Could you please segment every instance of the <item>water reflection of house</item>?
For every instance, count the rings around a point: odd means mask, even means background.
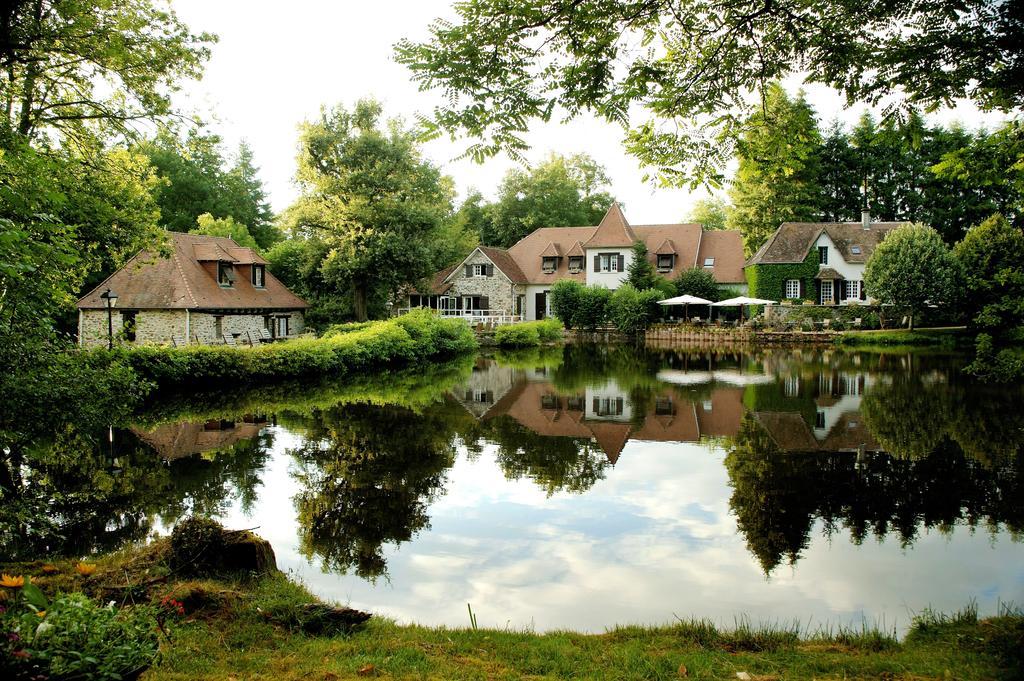
[[[669,385],[656,390],[638,407],[629,393],[613,379],[572,392],[558,390],[543,373],[500,367],[492,363],[488,369],[476,372],[466,384],[455,391],[455,396],[472,413],[483,420],[507,416],[539,435],[590,440],[600,447],[612,464],[616,463],[627,442],[632,439],[665,442],[697,442],[703,437],[736,435],[743,414],[742,387],[715,387],[707,396],[695,400],[687,399]],[[491,385],[495,401],[482,405],[466,399],[483,391],[482,397],[488,397],[482,385]],[[642,414],[636,412],[637,408],[645,409]]]
[[[879,445],[865,424],[860,412],[861,400],[866,388],[870,386],[871,378],[866,373],[835,370],[819,372],[811,383],[796,375],[783,379],[783,395],[790,398],[811,397],[814,405],[814,423],[810,425],[800,413],[757,411],[754,416],[783,451],[880,451]],[[811,395],[801,395],[808,390]]]
[[[172,460],[206,452],[225,450],[239,442],[255,438],[266,425],[267,418],[248,416],[240,421],[214,420],[203,422],[186,422],[162,424],[151,429],[133,426],[129,429],[141,440],[153,447],[164,460]]]

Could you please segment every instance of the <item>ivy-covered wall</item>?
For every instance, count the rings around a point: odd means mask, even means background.
[[[800,279],[803,283],[803,299],[812,300],[817,304],[817,296],[814,278],[819,270],[818,254],[813,248],[802,263],[770,264],[761,264],[748,266],[745,270],[751,297],[761,298],[780,301],[785,297],[785,281],[791,279]]]

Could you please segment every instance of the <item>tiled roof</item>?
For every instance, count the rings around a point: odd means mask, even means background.
[[[100,294],[110,287],[118,296],[117,308],[150,310],[167,309],[306,309],[308,304],[290,291],[268,270],[265,274],[265,288],[254,288],[248,271],[252,263],[265,264],[265,260],[257,254],[228,238],[185,233],[168,232],[171,254],[165,258],[156,253],[141,252],[77,302],[80,309],[104,309],[106,305]],[[221,287],[216,280],[216,265],[210,260],[221,260],[244,268],[236,276],[233,287]]]
[[[576,241],[567,253],[568,256],[581,257],[585,256],[585,252],[580,241]]]
[[[677,254],[677,251],[671,239],[665,239],[659,247],[654,251],[656,255],[670,255]]]
[[[558,245],[553,242],[549,242],[547,246],[541,253],[541,257],[561,257],[561,252]]]
[[[820,269],[814,278],[818,280],[842,280],[846,278],[831,267],[825,267]]]
[[[588,241],[584,242],[584,248],[615,247],[629,247],[636,241],[636,236],[626,220],[618,203],[614,202],[609,208],[605,215]]]
[[[508,250],[493,247],[481,246],[479,248],[494,264],[499,269],[514,283],[521,284],[527,283],[527,279],[516,260],[510,254]]]
[[[702,267],[706,259],[713,258],[714,262],[713,266],[705,269],[710,269],[718,283],[728,283],[741,284],[746,282],[745,276],[743,272],[743,246],[741,232],[734,230],[704,231],[700,241],[700,246],[696,261],[697,267]]]
[[[746,263],[747,265],[762,264],[795,263],[803,262],[817,238],[823,230],[833,242],[843,258],[848,263],[865,263],[888,232],[907,223],[903,222],[871,222],[869,228],[865,229],[861,222],[827,223],[811,222],[785,222],[779,228]]]

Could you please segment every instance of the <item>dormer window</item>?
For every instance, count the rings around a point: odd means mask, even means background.
[[[570,256],[568,262],[568,267],[570,272],[576,273],[581,272],[584,268],[584,256]]]
[[[660,271],[666,271],[671,270],[674,264],[674,258],[673,254],[657,255],[657,269]]]
[[[252,285],[256,288],[265,288],[265,265],[254,264],[252,267]]]
[[[851,253],[856,255],[860,255],[862,253],[862,249],[860,245],[855,245],[851,247]]]
[[[552,273],[556,270],[558,257],[542,257],[542,271],[545,273]]]
[[[235,280],[234,266],[230,263],[224,262],[218,262],[218,282],[221,287],[232,287]]]
[[[713,257],[706,257],[703,262],[703,267],[708,268],[714,268],[715,258]]]

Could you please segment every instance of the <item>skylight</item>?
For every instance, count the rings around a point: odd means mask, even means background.
[[[854,254],[861,254],[862,250],[861,251],[861,246],[852,246],[850,251]]]
[[[715,260],[713,257],[709,257],[704,259],[703,267],[713,267],[714,265]]]

